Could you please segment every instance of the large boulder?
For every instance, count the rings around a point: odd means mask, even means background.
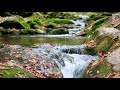
[[[99,35],[99,36],[104,35],[108,36],[112,36],[113,38],[120,37],[120,30],[119,30],[115,28],[100,28],[98,29]]]
[[[114,20],[120,18],[120,12],[117,13],[113,14],[112,15],[112,20]]]
[[[116,71],[120,71],[120,53],[119,55],[120,51],[120,48],[117,49],[111,53],[111,55],[106,58],[108,62],[114,65],[113,69]]]

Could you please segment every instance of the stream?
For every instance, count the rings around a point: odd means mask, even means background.
[[[19,45],[28,46],[30,47],[34,45],[37,45],[37,47],[31,49],[47,60],[54,60],[58,66],[61,71],[63,75],[63,78],[80,78],[81,73],[82,73],[92,60],[98,60],[99,58],[98,56],[94,56],[86,54],[82,54],[82,51],[83,53],[85,47],[84,43],[86,40],[86,38],[84,37],[77,37],[75,36],[75,32],[81,30],[85,27],[85,23],[83,21],[77,20],[76,21],[72,20],[76,26],[76,24],[78,24],[82,25],[77,28],[75,26],[73,29],[69,29],[69,34],[59,35],[22,35],[18,36],[12,35],[8,35],[0,36],[0,43],[4,44]]]

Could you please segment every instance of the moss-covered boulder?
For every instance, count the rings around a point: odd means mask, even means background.
[[[25,19],[20,16],[16,16],[17,20],[24,28],[25,29],[31,28],[30,27],[29,23],[28,25],[27,22],[24,20]]]
[[[48,28],[55,29],[56,28],[56,24],[54,23],[50,23],[45,27]]]
[[[25,34],[23,35],[28,34],[44,34],[46,33],[42,30],[38,29],[20,29],[19,33],[21,34]]]
[[[55,18],[51,18],[53,19],[49,19],[45,21],[47,25],[48,24],[50,23],[63,24],[73,24],[72,20],[71,22],[70,19],[63,19]]]
[[[68,34],[69,32],[67,29],[63,28],[59,28],[55,29],[48,29],[45,31],[49,34]]]
[[[109,75],[109,74],[114,72],[112,68],[113,68],[113,64],[112,66],[109,62],[106,61],[108,60],[103,60],[103,61],[93,67],[88,71],[87,70],[87,69],[82,73],[81,78],[107,78],[105,77]]]

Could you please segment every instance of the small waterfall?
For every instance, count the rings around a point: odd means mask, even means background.
[[[71,54],[67,54],[72,57],[73,57],[73,63],[70,62],[66,60],[67,61],[63,61],[65,62],[65,67],[63,67],[62,66],[61,71],[63,74],[64,78],[80,78],[81,73],[82,73],[89,63],[93,60],[98,60],[98,57],[96,56],[85,55]]]
[[[83,18],[81,19],[83,20],[71,20],[71,22],[73,22],[75,26],[71,28],[68,29],[70,34],[73,34],[80,30],[84,29],[85,27],[85,23],[86,22],[82,21],[86,19],[90,17],[87,15],[80,15],[79,17]],[[78,25],[79,25],[79,26],[78,27]]]
[[[63,75],[64,78],[80,78],[80,76],[81,74],[88,65],[92,60],[98,60],[99,57],[97,56],[86,55],[82,55],[80,54],[84,49],[85,45],[69,46],[56,46],[44,45],[39,48],[34,48],[32,49],[36,52],[40,54],[39,55],[43,57],[47,60],[53,60],[57,65],[61,71]]]
[[[69,34],[73,35],[76,34],[77,31],[84,29],[85,25],[86,24],[82,21],[84,20],[71,20],[74,24],[75,26],[71,28],[67,29],[69,30]],[[79,26],[78,27],[78,25],[79,25]]]
[[[80,54],[84,51],[85,45],[84,44],[82,45],[70,46],[63,46],[59,49],[64,53],[71,54]]]

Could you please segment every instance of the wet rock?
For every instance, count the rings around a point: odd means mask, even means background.
[[[84,51],[85,45],[80,45],[82,46],[73,46],[61,47],[61,51],[65,53],[74,54],[80,54]]]
[[[82,30],[80,31],[79,31],[75,34],[78,36],[84,36],[85,34],[86,33]]]

